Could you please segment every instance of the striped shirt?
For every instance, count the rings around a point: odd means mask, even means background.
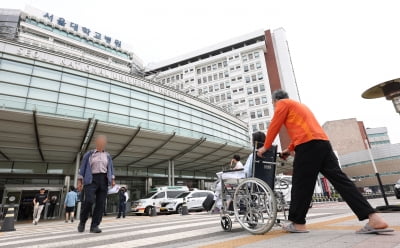
[[[92,170],[92,174],[105,173],[107,173],[108,163],[108,159],[107,152],[94,150],[94,151],[90,158],[89,159],[89,163],[91,166]]]

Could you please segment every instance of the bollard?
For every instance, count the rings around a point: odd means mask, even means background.
[[[184,198],[184,200],[181,209],[182,207],[181,214],[182,215],[187,215],[189,214],[188,209],[186,202],[186,198]]]
[[[12,231],[16,231],[15,227],[14,226],[15,219],[14,212],[14,208],[8,208],[5,219],[4,220],[2,224],[0,232]]]
[[[151,208],[150,206],[150,215],[148,216],[153,217],[157,216],[157,213],[156,206],[152,206]]]

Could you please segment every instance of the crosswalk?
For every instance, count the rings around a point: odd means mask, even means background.
[[[9,248],[18,247],[69,247],[139,247],[143,248],[148,247],[169,248],[176,247],[189,248],[202,246],[231,239],[249,236],[250,234],[243,230],[238,223],[234,223],[232,232],[224,232],[221,228],[219,215],[211,215],[204,213],[191,213],[193,214],[183,216],[177,215],[165,215],[153,217],[141,216],[129,216],[124,219],[116,219],[112,217],[105,217],[101,225],[103,233],[99,234],[89,233],[89,222],[84,233],[77,233],[77,223],[72,224],[59,221],[40,222],[37,226],[30,224],[16,224],[17,231],[11,232],[0,233],[0,247],[5,247]],[[313,218],[329,213],[319,213],[308,217]]]

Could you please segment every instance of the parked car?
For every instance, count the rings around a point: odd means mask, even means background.
[[[184,186],[165,186],[163,187],[159,187],[152,189],[152,191],[141,199],[133,202],[131,209],[132,212],[138,215],[144,214],[149,215],[152,207],[155,207],[157,212],[161,212],[161,203],[166,201],[172,198],[174,198],[182,193],[189,191],[188,187]]]
[[[204,209],[202,205],[208,194],[215,194],[211,191],[203,190],[193,190],[195,191],[186,192],[182,193],[176,197],[176,198],[165,201],[161,204],[161,211],[167,211],[170,213],[181,213],[182,211],[182,207],[185,200],[189,211],[201,211]]]
[[[394,186],[394,189],[395,195],[397,199],[400,199],[400,178]]]

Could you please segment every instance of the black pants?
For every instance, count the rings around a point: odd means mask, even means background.
[[[92,183],[84,186],[84,192],[82,208],[80,219],[81,224],[85,224],[92,210],[93,205],[95,202],[95,206],[93,211],[92,218],[91,228],[96,227],[100,225],[104,211],[105,203],[107,195],[108,187],[108,182],[106,174],[94,174],[93,177]]]
[[[119,205],[118,216],[116,217],[120,218],[122,213],[122,218],[123,216],[125,219],[126,210],[126,202],[124,201],[121,202],[120,200]]]
[[[296,152],[293,166],[292,189],[291,194],[291,202],[289,212],[289,220],[297,224],[306,224],[305,220],[312,198],[318,174],[321,173],[326,177],[347,203],[352,210],[357,216],[359,220],[367,219],[369,214],[376,212],[358,190],[352,181],[341,170],[336,156],[329,141],[317,140],[312,141],[299,145],[295,149]]]

